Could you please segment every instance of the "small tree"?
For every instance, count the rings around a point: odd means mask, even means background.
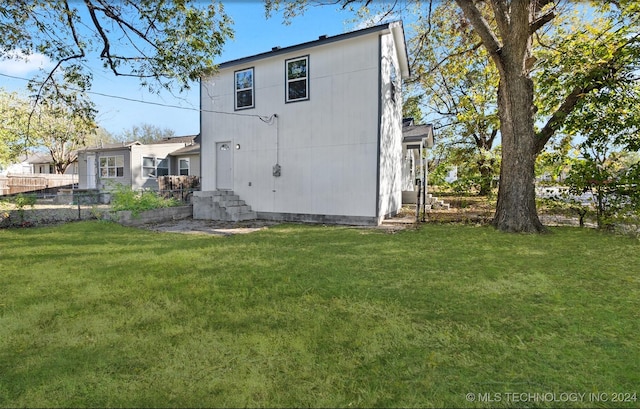
[[[605,144],[595,145],[586,143],[583,148],[583,159],[579,160],[574,163],[566,180],[570,193],[576,195],[591,193],[599,228],[608,228],[613,226],[616,221],[630,221],[640,216],[640,162],[628,163],[629,156],[623,152],[611,150],[611,146]]]
[[[20,97],[16,94],[2,93],[0,105],[2,112],[0,137],[6,148],[0,148],[6,150],[9,154],[3,154],[7,159],[15,159],[18,153],[29,148],[45,149],[50,153],[56,173],[64,173],[69,165],[77,159],[77,150],[85,145],[88,137],[94,133],[96,126],[93,120],[96,112],[93,103],[82,94],[73,91],[69,92],[53,87],[47,87],[41,92],[44,98],[31,100]]]

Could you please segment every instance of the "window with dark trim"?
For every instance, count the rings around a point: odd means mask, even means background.
[[[302,57],[286,60],[286,102],[291,102],[307,100],[309,99],[309,78],[308,74],[309,56]]]
[[[190,165],[190,161],[187,157],[183,159],[179,159],[179,175],[183,175],[187,176],[189,175]]]
[[[235,110],[254,108],[255,104],[254,97],[254,68],[248,68],[248,69],[237,71],[235,73]]]

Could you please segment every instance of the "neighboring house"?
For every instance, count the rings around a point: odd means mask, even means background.
[[[15,163],[8,166],[0,172],[0,174],[11,174],[15,175],[34,174],[55,174],[55,168],[52,156],[48,153],[33,153],[22,157]],[[77,160],[68,166],[65,172],[66,175],[70,175],[77,174],[78,166]]]
[[[136,141],[102,145],[97,147],[89,147],[80,151],[78,155],[79,189],[90,189],[109,190],[112,184],[121,184],[136,189],[158,189],[156,177],[180,173],[179,165],[172,165],[171,153],[183,148],[194,144],[195,136],[172,137],[149,144],[142,144]]]
[[[432,124],[418,125],[414,125],[413,118],[405,118],[403,121],[403,149],[402,153],[404,159],[402,169],[402,202],[415,204],[417,201],[417,195],[418,185],[421,185],[423,190],[427,188],[426,180],[428,169],[427,170],[426,150],[432,148],[434,143],[433,128]]]
[[[183,147],[175,151],[171,152],[169,156],[170,160],[171,175],[190,176],[200,176],[200,135],[197,135],[193,140],[192,144]]]
[[[62,188],[71,188],[78,182],[77,167],[77,161],[70,164],[67,168],[64,174],[56,174],[53,159],[49,153],[34,153],[20,158],[20,162],[10,165],[0,173],[0,195],[28,192],[43,194],[51,194]]]
[[[17,174],[29,174],[33,173],[33,169],[32,165],[28,161],[30,155],[23,155],[14,163],[12,163],[5,166],[0,165],[0,175]]]
[[[54,162],[51,154],[47,153],[36,153],[28,158],[27,162],[31,165],[31,173],[36,174],[55,174],[56,172]],[[64,174],[69,175],[78,174],[78,164],[77,159],[69,165],[65,170]]]
[[[331,37],[323,36],[314,41],[284,48],[274,47],[272,51],[220,64],[218,74],[201,80],[201,141],[202,191],[194,193],[194,218],[225,218],[217,209],[220,195],[238,196],[254,211],[247,216],[263,219],[377,225],[386,217],[396,214],[402,206],[402,106],[401,81],[410,74],[402,22],[393,22]],[[234,221],[243,219],[227,213],[226,217]]]

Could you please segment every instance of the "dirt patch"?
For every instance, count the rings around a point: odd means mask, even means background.
[[[165,232],[188,234],[218,235],[226,236],[236,234],[245,234],[259,231],[278,224],[277,222],[258,220],[235,222],[228,222],[208,220],[195,220],[191,218],[187,218],[182,220],[170,221],[159,223],[147,224],[141,227],[152,231]]]

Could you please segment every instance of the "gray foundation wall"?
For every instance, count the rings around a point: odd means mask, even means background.
[[[257,219],[262,220],[276,221],[313,223],[326,224],[354,225],[371,226],[379,225],[378,219],[374,217],[356,216],[325,215],[311,214],[298,214],[286,213],[264,212],[257,212]]]

